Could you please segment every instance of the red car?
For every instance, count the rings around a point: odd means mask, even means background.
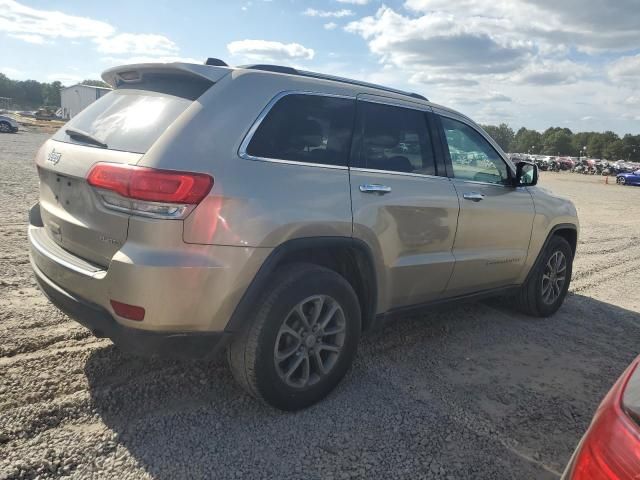
[[[640,359],[639,356],[626,370],[606,396],[598,408],[589,428],[574,453],[563,475],[564,480],[607,480],[614,479],[625,480],[640,479]]]

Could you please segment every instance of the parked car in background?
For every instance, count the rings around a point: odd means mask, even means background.
[[[14,133],[20,129],[16,120],[10,116],[6,115],[0,115],[0,133]]]
[[[631,480],[640,478],[640,356],[634,361],[621,376],[606,396],[598,408],[590,425],[575,451],[563,475],[563,480]]]
[[[181,63],[129,65],[108,70],[102,77],[115,88],[84,109],[43,145],[36,157],[41,199],[30,211],[29,237],[33,270],[42,289],[57,306],[99,336],[110,337],[120,347],[139,354],[206,356],[225,348],[234,377],[251,395],[281,409],[293,410],[309,406],[329,393],[346,373],[355,356],[361,332],[396,312],[483,295],[513,295],[520,310],[532,316],[551,316],[561,307],[569,287],[578,233],[577,211],[571,202],[537,187],[538,169],[528,162],[512,163],[493,140],[471,119],[449,108],[433,104],[421,95],[283,66],[259,65],[231,68],[217,59],[214,66]]]
[[[619,173],[616,177],[616,182],[621,185],[640,185],[640,170],[635,170],[637,171],[626,173]]]
[[[574,160],[568,157],[558,157],[556,160],[558,163],[560,170],[566,171],[571,170],[575,167],[575,163]]]

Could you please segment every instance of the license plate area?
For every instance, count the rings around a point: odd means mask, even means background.
[[[67,176],[55,173],[51,179],[50,186],[54,197],[53,199],[59,207],[71,213],[72,213],[79,208],[82,208],[83,202],[81,190],[78,184],[78,180]]]

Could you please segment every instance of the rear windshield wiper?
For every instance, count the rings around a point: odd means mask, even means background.
[[[107,144],[103,142],[94,136],[89,133],[76,129],[72,128],[68,128],[64,131],[69,137],[74,138],[81,141],[95,145],[102,148],[108,148]]]

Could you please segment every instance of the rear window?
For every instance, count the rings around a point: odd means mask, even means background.
[[[144,82],[123,85],[92,103],[73,118],[54,135],[54,140],[93,146],[92,142],[84,142],[81,138],[67,135],[66,130],[71,129],[85,133],[107,146],[108,149],[139,153],[145,153],[162,134],[191,104],[198,97],[211,86],[211,82],[183,77],[155,76],[149,75],[144,77]]]
[[[347,165],[355,110],[355,101],[350,99],[302,94],[291,94],[283,97],[273,106],[256,131],[246,150],[249,155],[256,157],[330,165]]]

